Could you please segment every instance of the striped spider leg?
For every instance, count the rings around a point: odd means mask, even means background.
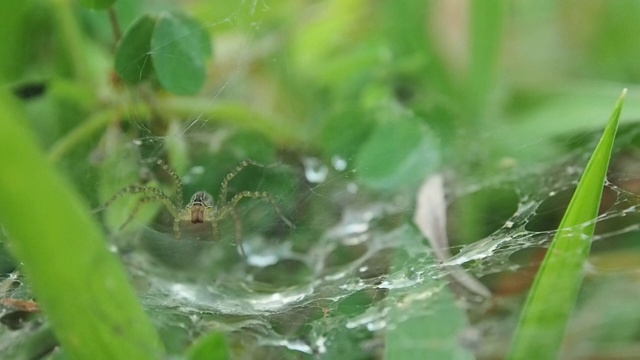
[[[220,195],[218,203],[214,203],[212,196],[205,191],[199,191],[194,194],[187,205],[182,208],[182,183],[176,173],[162,161],[158,159],[157,164],[171,175],[176,185],[176,201],[156,187],[131,185],[122,189],[115,194],[104,204],[93,210],[94,213],[104,210],[118,199],[123,197],[127,194],[144,194],[126,221],[121,225],[120,229],[124,228],[134,217],[136,213],[143,204],[158,201],[164,205],[173,217],[173,227],[175,239],[179,239],[181,235],[179,228],[181,221],[187,221],[195,224],[210,222],[212,227],[212,236],[214,241],[219,240],[218,220],[219,221],[231,216],[235,224],[235,241],[239,254],[245,256],[242,244],[242,226],[240,217],[234,208],[243,198],[253,198],[269,202],[279,217],[291,228],[295,228],[294,224],[287,219],[276,204],[274,199],[268,192],[250,191],[243,191],[235,195],[227,202],[227,190],[228,184],[241,170],[250,165],[262,167],[265,166],[250,160],[243,161],[231,172],[227,174],[220,187]]]

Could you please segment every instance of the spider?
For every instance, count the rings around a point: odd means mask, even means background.
[[[156,161],[174,180],[176,187],[176,197],[175,201],[161,190],[155,187],[135,185],[128,186],[121,189],[102,205],[92,211],[96,213],[103,210],[120,198],[127,194],[136,194],[140,193],[145,195],[138,203],[128,218],[120,227],[121,230],[129,223],[142,205],[149,202],[158,201],[163,204],[173,217],[173,229],[175,238],[180,239],[181,235],[179,227],[181,221],[189,221],[193,224],[211,222],[213,240],[217,241],[220,237],[217,222],[231,215],[235,223],[235,241],[239,254],[245,256],[242,244],[242,229],[240,217],[235,208],[239,201],[245,198],[255,198],[269,202],[280,218],[291,228],[296,228],[283,214],[273,198],[269,193],[262,191],[243,191],[235,195],[227,202],[227,190],[228,182],[247,166],[252,165],[260,167],[265,166],[251,160],[244,160],[231,172],[227,174],[221,184],[218,204],[214,203],[212,195],[205,191],[199,191],[194,194],[187,205],[183,207],[183,190],[182,183],[176,172],[161,160]]]

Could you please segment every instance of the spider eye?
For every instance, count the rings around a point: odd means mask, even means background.
[[[212,199],[211,195],[206,192],[202,191],[200,191],[195,193],[192,197],[190,202],[193,204],[196,203],[203,204],[207,206],[212,206]]]

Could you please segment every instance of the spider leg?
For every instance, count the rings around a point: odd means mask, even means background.
[[[176,232],[176,236],[178,239],[180,235],[177,229],[177,222],[179,219],[179,210],[170,198],[159,189],[152,187],[131,185],[122,189],[115,194],[106,202],[92,211],[92,215],[103,210],[112,204],[117,200],[127,194],[145,194],[146,196],[140,200],[129,217],[124,224],[119,227],[123,229],[133,218],[142,204],[152,201],[160,201],[171,214],[174,218],[174,232]]]
[[[266,166],[260,163],[250,160],[243,160],[234,170],[227,174],[225,178],[221,184],[220,190],[219,203],[223,205],[226,201],[227,191],[228,182],[233,178],[241,171],[248,166],[251,165],[264,168]]]
[[[242,241],[242,225],[240,217],[236,210],[233,207],[230,211],[230,213],[234,221],[235,227],[235,241],[238,252],[242,257],[246,257],[243,246]]]
[[[179,211],[171,199],[159,189],[153,187],[132,185],[123,188],[115,194],[106,202],[92,210],[92,214],[98,213],[106,208],[125,195],[130,193],[133,194],[144,194],[149,198],[154,198],[163,203],[174,218],[179,216]]]
[[[139,200],[127,219],[126,220],[118,229],[119,231],[123,229],[133,220],[135,216],[143,205],[150,202],[157,200],[157,198],[151,197],[146,197]]]
[[[180,218],[178,217],[174,217],[173,229],[175,238],[178,240],[180,239],[181,235],[180,231],[179,230],[179,226]]]
[[[173,178],[176,189],[176,196],[177,208],[181,209],[183,206],[183,186],[181,181],[177,173],[162,160],[160,158],[155,162],[160,166]]]
[[[217,221],[218,220],[213,220],[212,222],[211,220],[212,229],[212,233],[213,241],[216,242],[220,239],[220,235],[218,226]]]
[[[223,214],[234,209],[238,202],[244,198],[253,198],[260,199],[266,201],[270,203],[277,214],[290,228],[295,229],[295,225],[288,220],[281,211],[273,198],[269,193],[265,192],[260,192],[244,191],[235,195],[226,205],[222,205],[223,209]]]

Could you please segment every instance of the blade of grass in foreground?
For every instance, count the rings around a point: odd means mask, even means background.
[[[81,199],[55,170],[38,148],[34,138],[23,125],[27,121],[10,108],[11,100],[6,94],[0,93],[0,195],[0,222],[8,234],[7,242],[15,256],[20,260],[37,300],[50,322],[57,338],[70,359],[159,359],[165,354],[159,337],[138,301],[125,273],[114,255],[108,251],[104,238],[96,222],[90,217],[88,208],[82,204]]]
[[[595,226],[594,221],[599,207],[606,174],[618,125],[620,113],[626,93],[625,89],[618,101],[601,138],[584,171],[576,190],[538,273],[523,310],[512,344],[509,359],[552,359],[557,357],[564,335],[566,325],[574,307],[583,276],[583,265],[588,256]]]

